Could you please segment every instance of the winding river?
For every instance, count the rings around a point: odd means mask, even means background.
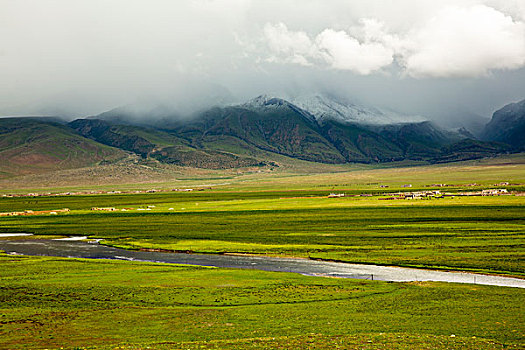
[[[231,268],[255,269],[268,271],[300,273],[305,275],[346,278],[368,279],[397,282],[420,281],[434,281],[491,285],[510,287],[525,288],[525,279],[460,272],[453,272],[410,268],[331,262],[294,258],[285,258],[227,255],[173,253],[141,251],[130,251],[77,240],[73,237],[68,239],[14,239],[0,240],[0,249],[9,254],[20,254],[24,255],[103,259],[115,259],[164,263],[185,264]]]

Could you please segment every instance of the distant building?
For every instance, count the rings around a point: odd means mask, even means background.
[[[482,190],[481,193],[482,196],[492,196],[504,194],[508,193],[507,189],[503,189],[490,189]]]

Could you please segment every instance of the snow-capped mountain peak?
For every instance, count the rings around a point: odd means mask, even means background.
[[[290,104],[289,102],[285,100],[280,98],[267,95],[260,95],[250,100],[243,104],[242,105],[243,107],[252,108],[270,107],[289,106]]]
[[[313,95],[306,95],[297,97],[292,99],[292,103],[314,115],[317,120],[321,123],[327,120],[332,120],[349,123],[374,124],[388,124],[404,122],[412,122],[423,121],[424,118],[417,116],[405,116],[389,110],[374,107],[358,105],[352,102],[323,95],[317,94]]]
[[[307,120],[315,124],[316,118],[311,113],[303,109],[284,99],[276,97],[265,95],[261,95],[241,105],[241,107],[249,109],[258,111],[263,110],[267,110],[285,108],[292,110],[297,113],[301,115]]]

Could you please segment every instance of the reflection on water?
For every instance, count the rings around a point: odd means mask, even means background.
[[[481,284],[525,288],[525,280],[513,278],[467,273],[393,267],[371,265],[328,262],[300,259],[265,257],[174,253],[142,251],[130,251],[76,240],[36,240],[32,239],[16,240],[0,240],[0,249],[12,254],[102,259],[114,259],[208,266],[231,268],[242,268],[281,272],[293,272],[307,275],[333,277],[367,279],[399,282],[412,281],[436,281]]]
[[[10,237],[27,236],[31,236],[34,234],[28,233],[0,233],[0,238],[6,237]]]

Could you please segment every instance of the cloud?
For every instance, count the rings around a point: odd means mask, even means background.
[[[486,5],[477,4],[463,7],[449,6],[443,8],[427,20],[405,32],[392,33],[385,29],[385,24],[377,19],[369,18],[361,18],[358,26],[350,27],[347,31],[327,28],[311,38],[305,31],[290,31],[284,23],[271,24],[267,23],[264,27],[264,40],[270,53],[269,61],[305,65],[315,65],[321,67],[347,71],[363,75],[368,75],[385,69],[397,62],[402,69],[401,74],[417,78],[430,77],[472,77],[487,76],[491,71],[517,69],[525,66],[525,23]]]
[[[391,64],[393,60],[393,50],[378,42],[372,42],[368,40],[361,42],[344,31],[336,31],[332,29],[325,29],[312,40],[304,31],[290,31],[284,23],[273,24],[266,24],[264,28],[264,39],[271,53],[267,61],[274,62],[294,63],[305,66],[313,65],[314,63],[324,65],[334,69],[349,70],[359,74],[366,75],[371,73]]]
[[[285,62],[293,63],[306,66],[311,64],[307,57],[315,56],[315,49],[314,45],[307,34],[301,31],[289,31],[286,25],[282,23],[275,24],[277,25],[266,24],[264,28],[264,35],[267,44],[273,55],[269,57],[269,61],[277,61],[280,59]]]
[[[331,68],[338,69],[349,70],[364,75],[369,74],[389,65],[393,62],[393,50],[377,42],[360,42],[343,31],[335,31],[331,29],[326,29],[316,37],[316,43],[325,60],[329,63]]]
[[[236,100],[242,101],[262,93],[281,95],[324,91],[336,93],[418,114],[442,110],[443,102],[475,106],[477,113],[486,114],[508,102],[522,99],[525,88],[524,47],[525,0],[519,0],[306,0],[190,0],[184,1],[162,0],[98,0],[82,1],[60,0],[0,0],[0,114],[39,114],[54,108],[68,115],[93,115],[118,106],[143,101],[180,104],[187,100],[204,100],[218,85],[227,88]]]
[[[434,77],[473,77],[487,75],[491,70],[504,69],[516,69],[525,65],[525,26],[524,22],[518,22],[498,11],[485,5],[477,5],[468,8],[452,7],[444,9],[421,28],[413,32],[407,40],[410,46],[409,53],[402,58],[403,64],[408,74],[415,77],[429,76]]]

